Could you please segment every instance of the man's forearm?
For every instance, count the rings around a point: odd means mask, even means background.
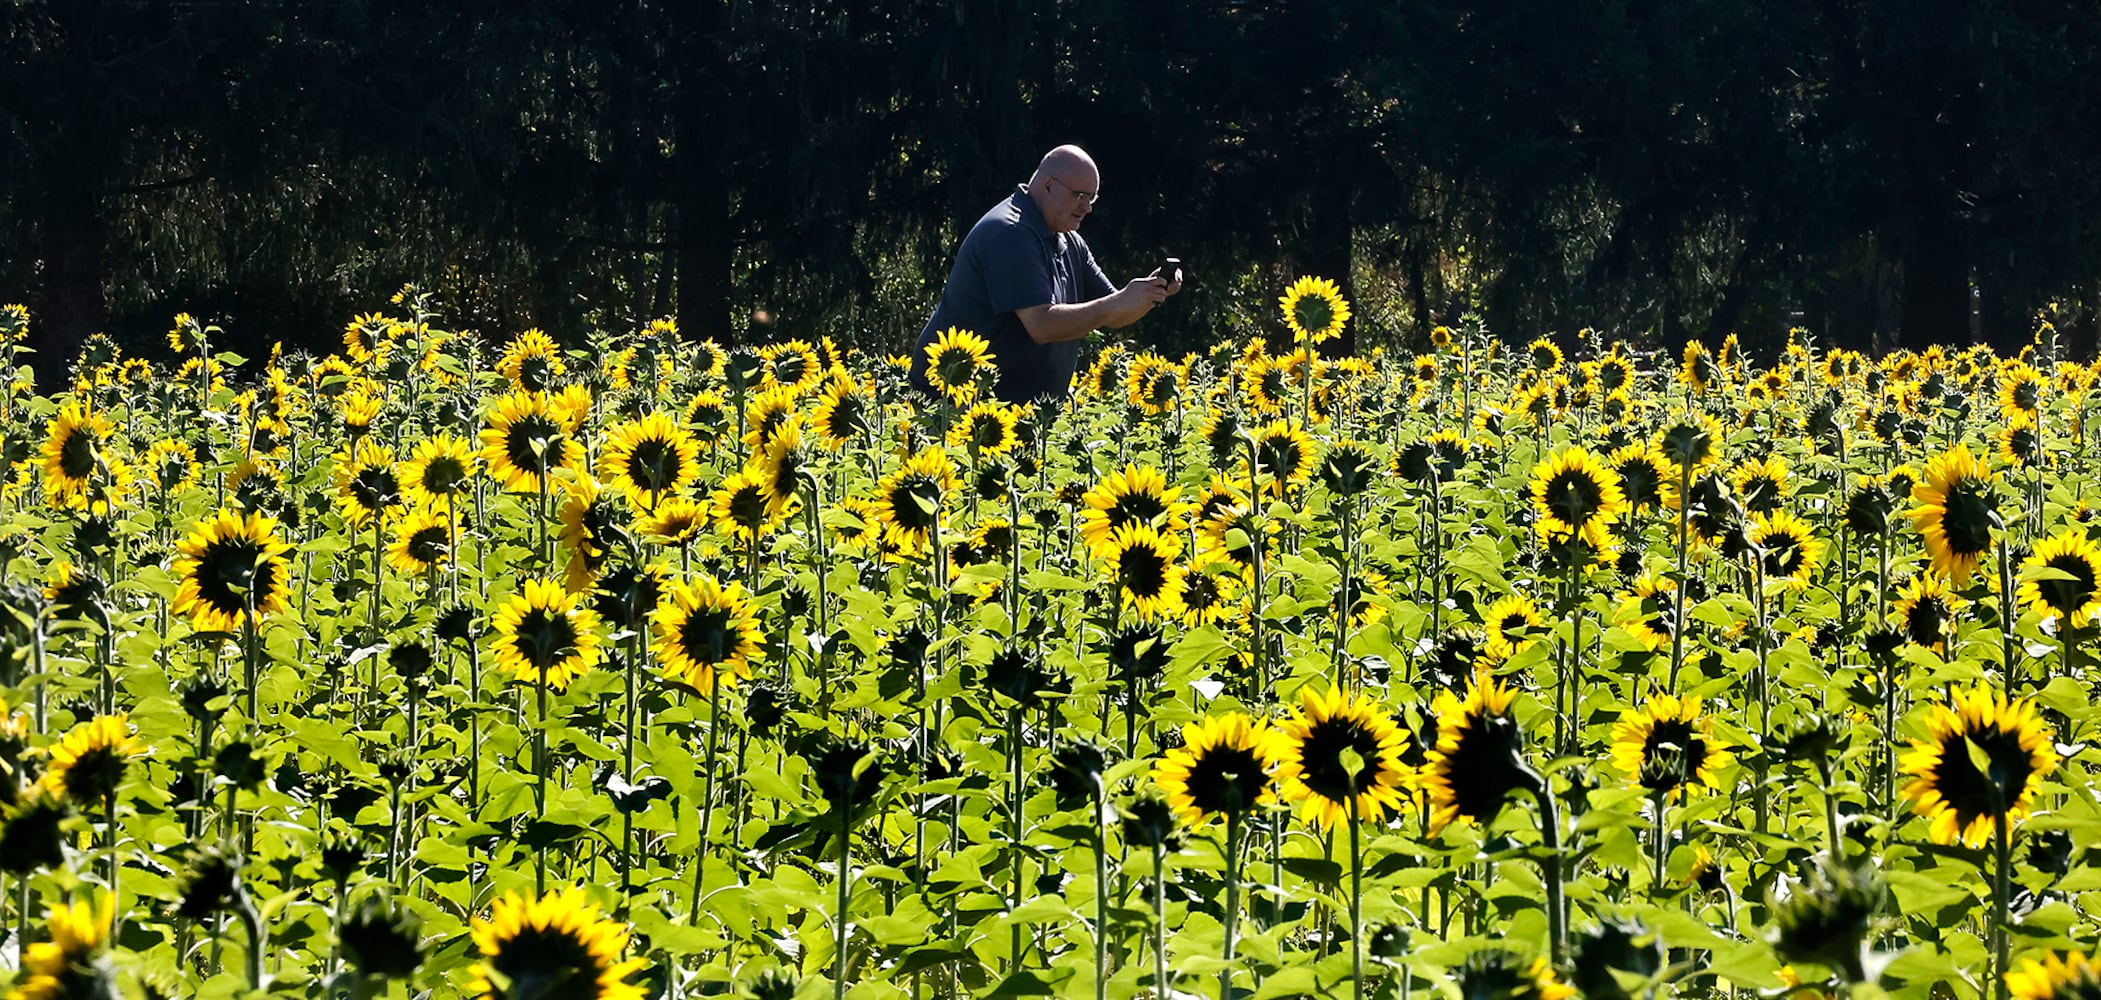
[[[1124,327],[1139,318],[1128,309],[1119,308],[1116,295],[1112,294],[1086,303],[1058,304],[1041,307],[1041,314],[1032,318],[1029,314],[1035,310],[1023,310],[1022,320],[1032,340],[1039,344],[1055,343],[1080,339],[1099,327]]]

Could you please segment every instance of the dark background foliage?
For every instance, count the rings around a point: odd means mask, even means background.
[[[2092,349],[2090,304],[2101,267],[2101,91],[2095,88],[2101,9],[2073,0],[1822,0],[1786,5],[1732,0],[1115,2],[1111,0],[872,0],[847,6],[672,0],[327,0],[4,0],[0,128],[0,290],[32,303],[43,357],[68,357],[89,332],[147,344],[183,309],[226,324],[234,346],[332,346],[343,323],[409,280],[441,290],[457,324],[499,336],[537,325],[574,344],[589,327],[675,314],[685,334],[737,341],[820,335],[898,351],[931,311],[957,234],[1059,141],[1084,144],[1103,167],[1105,196],[1085,232],[1115,279],[1143,272],[1163,249],[1190,262],[1190,291],[1132,331],[1139,342],[1177,348],[1273,326],[1274,295],[1299,273],[1338,277],[1361,307],[1354,346],[1419,344],[1429,325],[1472,306],[1510,338],[1589,327],[1664,344],[1738,331],[1756,348],[1799,322],[1830,341],[1865,348],[2027,338],[2035,308],[2054,300],[2070,307],[2075,348]]]

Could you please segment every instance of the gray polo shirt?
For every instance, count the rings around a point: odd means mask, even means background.
[[[1015,193],[991,208],[971,229],[962,242],[936,311],[918,338],[912,357],[911,384],[925,391],[926,348],[951,326],[984,336],[1001,373],[994,394],[1007,402],[1022,402],[1044,395],[1064,396],[1076,369],[1080,340],[1039,345],[1030,338],[1016,311],[1045,304],[1075,304],[1100,298],[1116,291],[1077,233],[1052,233],[1025,186],[1018,185]]]

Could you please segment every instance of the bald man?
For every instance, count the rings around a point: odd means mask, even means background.
[[[911,384],[925,391],[926,348],[949,327],[972,331],[988,341],[1001,374],[994,395],[1010,403],[1066,394],[1077,365],[1079,342],[1096,328],[1126,328],[1181,288],[1180,275],[1135,277],[1119,290],[1111,284],[1077,231],[1100,195],[1100,175],[1092,159],[1078,146],[1062,145],[1045,154],[1031,178],[980,218],[963,240],[936,311],[920,335],[912,355]]]

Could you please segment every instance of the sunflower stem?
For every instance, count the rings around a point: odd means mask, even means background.
[[[2003,529],[1998,539],[1997,550],[2000,609],[2000,626],[2002,634],[2002,679],[2005,695],[2010,700],[2016,696],[2025,679],[2025,670],[2017,677],[2015,630],[2016,613],[2013,595],[2013,580],[2007,535]]]
[[[1560,819],[1558,806],[1550,780],[1534,773],[1532,789],[1541,807],[1541,825],[1544,854],[1542,865],[1545,885],[1551,961],[1558,966],[1565,960],[1567,935],[1560,836]]]
[[[2009,946],[2008,919],[2011,855],[2009,828],[2011,820],[2002,810],[1993,822],[1995,855],[1994,900],[1992,932],[1993,960],[1991,979],[1994,997],[1998,1000],[2006,1000],[2008,993],[2006,978]]]
[[[1667,688],[1672,691],[1677,691],[1677,680],[1684,661],[1684,607],[1685,595],[1688,588],[1687,565],[1689,501],[1686,496],[1689,490],[1690,465],[1679,464],[1678,489],[1677,531],[1675,540],[1676,573],[1673,597],[1672,638],[1672,655]]]
[[[846,989],[847,955],[849,930],[848,913],[851,880],[850,849],[853,832],[852,810],[849,806],[841,815],[842,825],[840,837],[837,878],[837,903],[835,915],[836,948],[834,962],[834,1000],[843,1000]]]
[[[1009,846],[1013,854],[1011,893],[1011,907],[1019,908],[1023,901],[1024,856],[1023,852],[1025,788],[1024,782],[1023,708],[1018,704],[1009,709],[1007,748],[1010,756],[1011,776],[1010,790],[1011,800],[1009,820]],[[1022,958],[1022,929],[1018,923],[1012,930],[1011,968],[1019,970]]]
[[[1844,865],[1845,859],[1838,815],[1833,770],[1830,762],[1819,755],[1816,762],[1821,782],[1820,786],[1822,793],[1830,858],[1835,865]]]
[[[535,684],[539,725],[535,726],[534,743],[534,765],[536,780],[536,820],[544,821],[546,808],[547,788],[548,753],[546,733],[547,723],[547,689],[546,666],[540,666]],[[544,896],[546,877],[546,848],[543,844],[535,848],[535,896]]]
[[[719,672],[711,665],[709,688],[709,736],[703,773],[703,796],[701,821],[694,863],[694,883],[689,913],[689,926],[697,926],[703,898],[705,863],[708,853],[713,804],[719,725]]]
[[[1106,1000],[1109,974],[1107,956],[1107,903],[1109,892],[1105,829],[1103,818],[1103,786],[1098,776],[1094,782],[1089,804],[1093,831],[1095,917],[1094,934],[1094,991],[1096,1000]]]
[[[1349,904],[1349,919],[1352,967],[1352,995],[1355,1000],[1363,1000],[1364,992],[1363,962],[1365,935],[1361,917],[1362,885],[1361,824],[1355,794],[1345,808],[1347,815],[1351,881]]]
[[[1239,902],[1240,874],[1241,820],[1238,812],[1227,812],[1225,906],[1223,917],[1223,960],[1226,966],[1220,970],[1220,1000],[1231,1000],[1232,963],[1235,958]]]
[[[1652,891],[1660,899],[1665,885],[1665,872],[1667,863],[1669,828],[1666,819],[1667,815],[1668,793],[1666,789],[1655,789],[1652,799],[1655,816],[1654,836],[1652,847],[1653,874]]]
[[[1152,845],[1153,864],[1152,881],[1153,903],[1155,914],[1152,929],[1152,941],[1154,961],[1154,983],[1155,995],[1163,999],[1171,996],[1173,992],[1165,950],[1165,925],[1166,917],[1164,884],[1166,851],[1164,842],[1157,842]],[[26,913],[26,893],[24,907]]]

